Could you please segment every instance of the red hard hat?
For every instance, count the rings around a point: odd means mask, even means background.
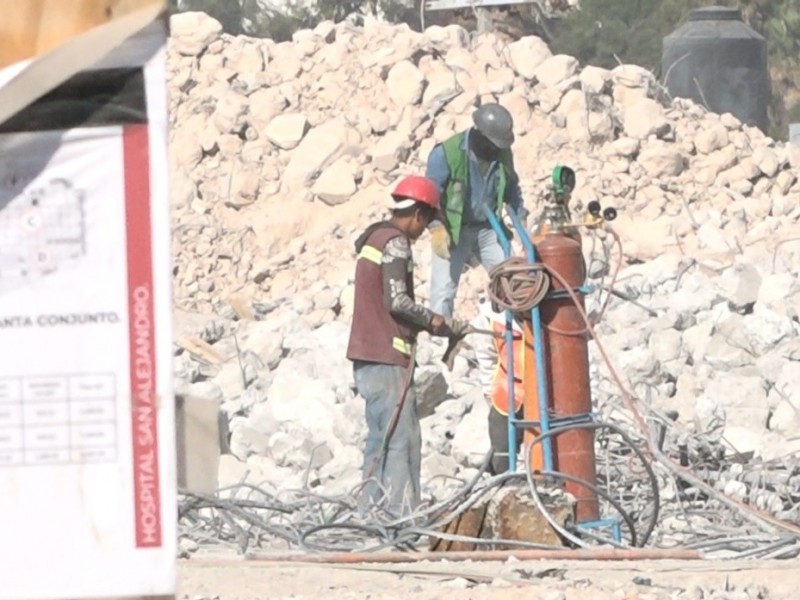
[[[436,183],[430,179],[420,176],[407,176],[398,183],[391,195],[396,200],[410,199],[430,206],[436,210],[439,206],[440,193]]]

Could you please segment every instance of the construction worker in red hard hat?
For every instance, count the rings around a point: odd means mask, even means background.
[[[416,335],[421,329],[437,336],[448,337],[461,335],[468,328],[468,323],[437,314],[414,301],[412,244],[423,232],[437,213],[440,195],[435,182],[420,176],[410,176],[400,180],[391,195],[393,202],[390,220],[371,224],[354,242],[357,255],[354,306],[347,356],[352,361],[356,389],[366,402],[365,412],[368,429],[364,452],[364,485],[361,506],[378,505],[397,516],[412,512],[420,504],[421,437],[413,378]]]

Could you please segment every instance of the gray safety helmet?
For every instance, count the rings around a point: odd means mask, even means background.
[[[507,149],[514,143],[513,123],[513,119],[509,111],[498,103],[491,103],[483,105],[476,109],[473,115],[473,121],[476,128],[497,147],[501,149]]]

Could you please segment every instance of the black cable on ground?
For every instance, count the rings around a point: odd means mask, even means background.
[[[627,446],[631,448],[644,466],[653,496],[653,512],[642,535],[635,534],[640,541],[639,547],[643,547],[649,539],[657,524],[660,507],[660,496],[657,477],[651,463],[647,457],[630,436],[615,424],[601,421],[594,421],[586,423],[579,423],[551,429],[547,432],[541,433],[528,444],[531,448],[545,440],[572,430],[589,430],[608,429],[619,435]],[[634,522],[627,512],[615,506],[625,521]],[[530,452],[526,452],[526,470],[530,471]],[[602,495],[614,505],[616,504],[603,490]],[[590,489],[593,487],[599,491],[596,486],[591,486],[588,482],[579,482]]]

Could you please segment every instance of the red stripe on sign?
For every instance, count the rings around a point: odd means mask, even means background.
[[[148,130],[146,125],[131,125],[123,128],[128,285],[129,335],[134,492],[136,546],[142,548],[160,547],[162,542],[161,509],[160,497],[157,423],[155,340],[150,203],[150,180],[148,142]]]

